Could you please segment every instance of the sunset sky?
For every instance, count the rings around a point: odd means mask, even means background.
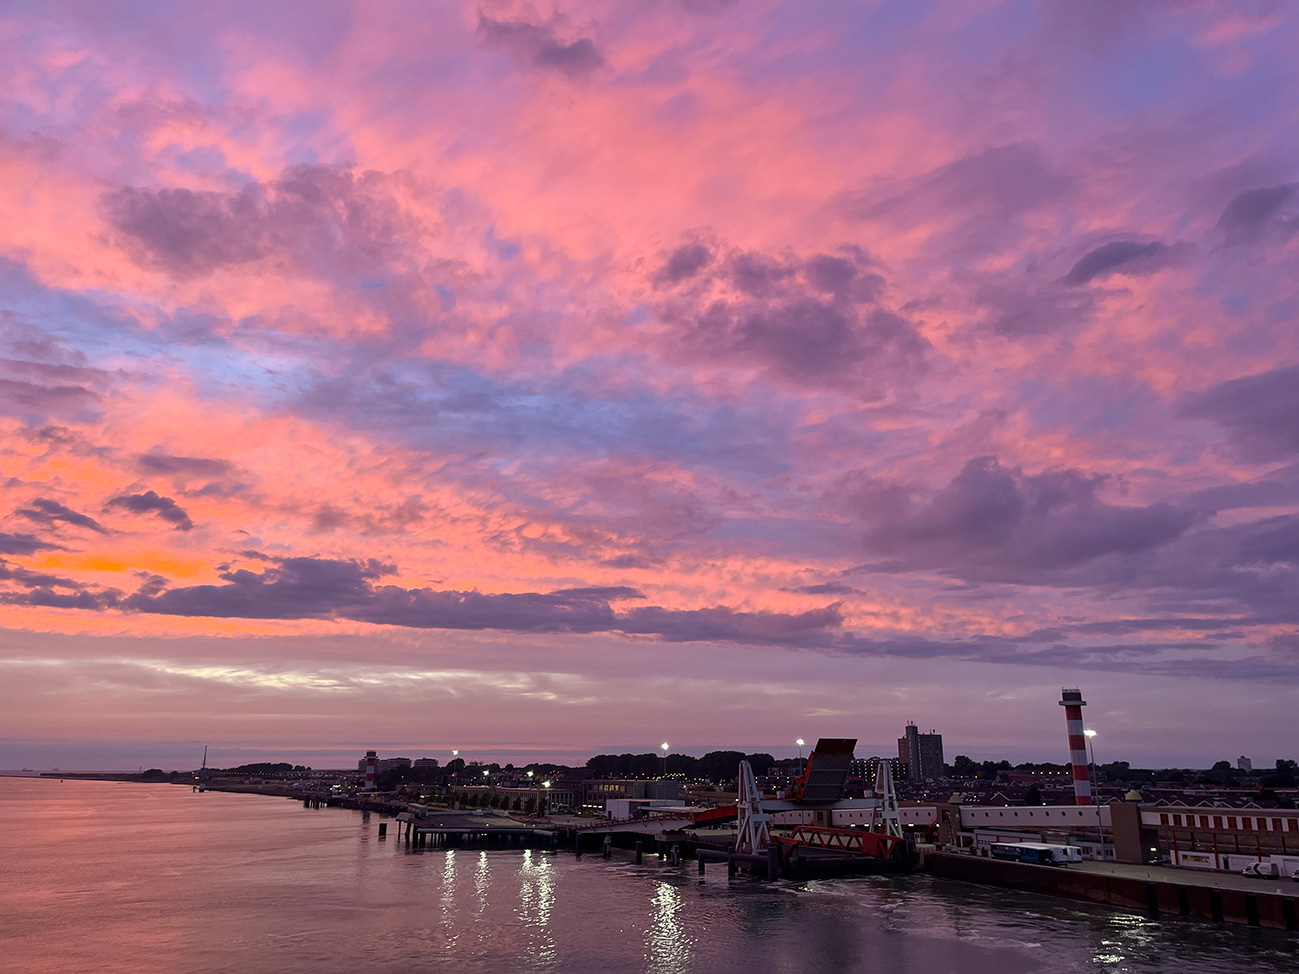
[[[1067,761],[1060,686],[1082,687],[1099,759],[1161,765],[1299,756],[1299,14],[1287,3],[666,0],[540,3],[119,2],[0,5],[0,767],[195,767],[207,742],[218,766],[268,758],[341,767],[367,748],[415,757],[582,762],[596,751],[741,747],[792,756],[796,737],[857,736],[859,756],[891,750],[907,719],[944,733],[947,755]]]

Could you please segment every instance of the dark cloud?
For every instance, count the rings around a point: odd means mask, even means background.
[[[642,553],[626,553],[604,559],[599,563],[607,567],[622,569],[648,569],[657,567],[661,564],[660,560],[648,556]]]
[[[18,588],[0,591],[0,604],[95,610],[108,608],[116,604],[120,595],[115,589],[93,591],[71,579],[30,570],[0,561],[0,583],[7,583]]]
[[[661,285],[674,285],[692,278],[709,265],[714,258],[712,250],[704,244],[696,242],[684,244],[671,252],[661,268],[655,275],[655,283]]]
[[[0,561],[0,581],[12,582],[28,588],[80,588],[78,584],[70,579],[29,570]]]
[[[1148,273],[1162,266],[1162,260],[1169,252],[1170,248],[1161,242],[1114,241],[1100,246],[1090,251],[1076,262],[1065,278],[1065,283],[1075,287],[1118,272],[1127,274]]]
[[[890,561],[877,567],[886,570],[933,569],[969,580],[1010,582],[1022,584],[1068,584],[1079,580],[1071,570],[1106,556],[1129,556],[1163,545],[1185,532],[1195,520],[1196,513],[1162,503],[1144,507],[1108,505],[1095,495],[1102,479],[1074,469],[1053,470],[1030,476],[1018,468],[1003,468],[994,457],[973,458],[949,484],[924,500],[901,503],[894,494],[888,506],[861,512],[870,525],[866,538],[869,549],[890,557]]]
[[[225,583],[160,590],[155,581],[121,603],[125,608],[141,612],[189,616],[292,619],[297,618],[337,618],[411,628],[651,635],[675,641],[727,641],[803,645],[816,633],[837,628],[843,622],[837,605],[798,614],[735,611],[725,607],[686,611],[644,606],[620,614],[611,603],[645,597],[637,590],[623,586],[572,588],[546,593],[490,593],[403,588],[375,583],[396,568],[390,565],[310,558],[289,558],[276,561],[262,572],[228,571],[221,576]]]
[[[631,600],[640,600],[646,597],[643,593],[634,588],[623,586],[610,586],[608,587],[581,587],[556,590],[553,595],[578,598],[600,598],[608,601]]]
[[[87,387],[76,385],[58,385],[52,386],[0,377],[0,413],[20,417],[34,414],[45,415],[64,415],[77,413],[95,406],[99,400],[99,395]]]
[[[1288,366],[1229,380],[1183,398],[1179,404],[1181,415],[1213,421],[1230,434],[1230,448],[1238,457],[1255,462],[1270,462],[1295,456],[1299,451],[1299,366]]]
[[[374,598],[371,583],[393,568],[373,561],[359,562],[297,557],[279,560],[261,573],[239,570],[226,572],[221,576],[227,584],[193,586],[162,591],[142,590],[125,601],[124,607],[144,612],[186,616],[291,619],[327,617],[337,614],[346,617],[360,605]]]
[[[558,72],[572,79],[583,79],[606,63],[592,39],[584,37],[571,41],[560,40],[559,31],[564,25],[562,17],[555,17],[547,24],[536,24],[522,20],[498,20],[479,12],[478,33],[485,46],[508,51],[524,67]]]
[[[65,609],[100,610],[113,607],[117,604],[117,595],[113,592],[92,592],[84,589],[68,592],[59,592],[43,588],[39,588],[23,593],[0,593],[0,601],[6,604],[45,607]]]
[[[155,513],[158,517],[175,525],[178,530],[191,530],[194,525],[188,514],[171,498],[158,495],[155,491],[150,490],[140,494],[123,495],[110,499],[106,504],[106,508],[123,510],[138,514]]]
[[[61,550],[60,546],[47,542],[29,534],[0,532],[0,554],[21,556],[28,555],[41,550]]]
[[[93,518],[75,511],[52,499],[39,498],[32,501],[29,507],[16,510],[16,514],[49,527],[53,527],[57,521],[89,529],[102,534],[107,533],[106,529]]]
[[[139,264],[158,267],[185,278],[204,274],[223,266],[276,257],[332,275],[383,277],[398,266],[413,224],[393,198],[391,182],[398,179],[370,171],[358,175],[347,167],[304,164],[288,168],[274,182],[250,184],[235,192],[199,191],[176,188],[151,189],[124,187],[102,198],[107,217]]]
[[[617,615],[607,600],[596,596],[531,593],[489,594],[474,592],[402,589],[394,586],[376,588],[371,598],[349,610],[348,617],[371,623],[422,628],[588,633],[616,630]]]
[[[862,594],[860,590],[844,583],[836,582],[827,582],[798,587],[797,591],[804,594],[817,595],[857,595]]]
[[[844,388],[865,399],[882,399],[890,388],[910,381],[925,368],[930,343],[906,318],[878,304],[884,283],[861,252],[850,250],[839,256],[818,254],[806,260],[745,251],[734,252],[702,272],[679,278],[675,289],[659,308],[660,317],[672,327],[667,353],[763,369],[773,376],[802,386]]]
[[[1234,680],[1273,679],[1299,683],[1299,666],[1260,659],[1231,660],[1220,658],[1218,644],[1177,636],[1182,633],[1212,633],[1220,639],[1233,638],[1233,627],[1246,620],[1179,616],[1071,624],[1011,637],[991,634],[944,640],[921,636],[877,637],[843,631],[843,613],[838,603],[800,613],[742,612],[723,606],[686,611],[653,606],[618,611],[610,603],[642,595],[624,586],[571,588],[545,593],[490,593],[405,588],[377,583],[396,568],[382,563],[308,558],[276,559],[261,572],[225,571],[222,584],[167,589],[165,579],[146,575],[139,591],[124,600],[116,590],[90,591],[68,580],[0,566],[0,578],[28,589],[0,594],[0,603],[94,610],[117,608],[153,614],[248,619],[341,619],[424,629],[483,630],[538,633],[619,634],[679,642],[724,642],[776,646],[842,655],[1000,662],[1174,676],[1220,676]],[[1232,557],[1285,558],[1292,565],[1299,556],[1299,517],[1260,524],[1235,543]],[[1089,637],[1165,633],[1176,637],[1166,641],[1096,644]],[[1218,573],[1223,562],[1208,567]]]
[[[1219,619],[1227,618],[1244,626],[1269,625],[1299,626],[1299,515],[1290,514],[1192,532],[1159,551],[1132,581],[1133,586],[1144,592],[1146,603],[1157,611],[1170,614],[1200,614]]]
[[[824,646],[823,635],[842,626],[842,614],[838,604],[802,613],[791,614],[770,612],[737,612],[723,606],[697,610],[671,610],[655,607],[633,608],[615,628],[630,634],[654,635],[672,641],[725,641],[755,644],[774,644],[814,647]]]
[[[202,477],[219,477],[229,475],[234,469],[230,462],[219,459],[187,457],[153,453],[137,456],[137,466],[146,473],[192,475]]]
[[[1228,245],[1253,241],[1259,238],[1271,225],[1287,231],[1293,231],[1299,224],[1299,218],[1282,214],[1282,207],[1295,193],[1296,185],[1286,184],[1248,190],[1240,193],[1231,199],[1224,209],[1218,222],[1218,228],[1224,231]]]
[[[917,211],[953,212],[1005,220],[1057,202],[1074,184],[1049,164],[1035,143],[1022,142],[992,148],[958,160],[917,179],[901,192],[876,202],[858,195],[842,198],[840,202],[846,214],[858,218],[903,221],[913,218]]]
[[[1089,291],[1065,286],[1058,282],[1036,283],[1021,274],[1014,275],[984,276],[970,282],[978,303],[988,311],[984,325],[996,334],[1014,339],[1047,334],[1061,334],[1086,322],[1095,301]]]

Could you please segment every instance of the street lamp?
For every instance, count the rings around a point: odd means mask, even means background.
[[[1090,758],[1089,773],[1089,781],[1092,785],[1093,803],[1097,810],[1097,817],[1098,834],[1100,841],[1100,858],[1104,860],[1104,834],[1100,814],[1099,791],[1099,772],[1095,762],[1093,741],[1098,733],[1092,729],[1085,729],[1084,734],[1087,740]]]
[[[667,774],[667,756],[670,746],[668,742],[663,742],[660,746],[663,751],[664,766],[664,770],[663,772],[665,778]]]
[[[543,808],[548,822],[549,820],[548,810],[549,808],[549,790],[551,787],[551,782],[548,780],[542,783],[544,788],[546,789],[545,794],[545,799],[543,803]]]
[[[804,747],[805,743],[804,739],[800,738],[795,742],[799,749],[799,759],[801,763],[802,757],[802,748]]]

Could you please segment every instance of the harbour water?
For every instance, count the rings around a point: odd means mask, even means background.
[[[1023,972],[1292,972],[1299,968],[1299,938],[1284,933],[1119,915],[1065,901],[914,876],[774,884],[712,872],[701,882],[692,863],[673,869],[648,856],[640,867],[625,859],[520,850],[442,849],[411,853],[392,836],[378,840],[379,817],[338,809],[309,810],[282,798],[194,792],[181,786],[0,778],[0,969],[17,974],[88,972],[200,972],[358,974],[425,971],[693,972],[879,972],[883,974],[1019,974]]]

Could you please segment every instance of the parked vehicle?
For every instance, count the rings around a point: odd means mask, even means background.
[[[1064,865],[1070,862],[1081,862],[1081,847],[1028,842],[1018,843],[997,843],[990,846],[991,857],[1035,864],[1052,865]]]
[[[1269,878],[1278,878],[1281,874],[1280,868],[1276,863],[1268,861],[1258,861],[1247,865],[1242,870],[1242,875]]]

